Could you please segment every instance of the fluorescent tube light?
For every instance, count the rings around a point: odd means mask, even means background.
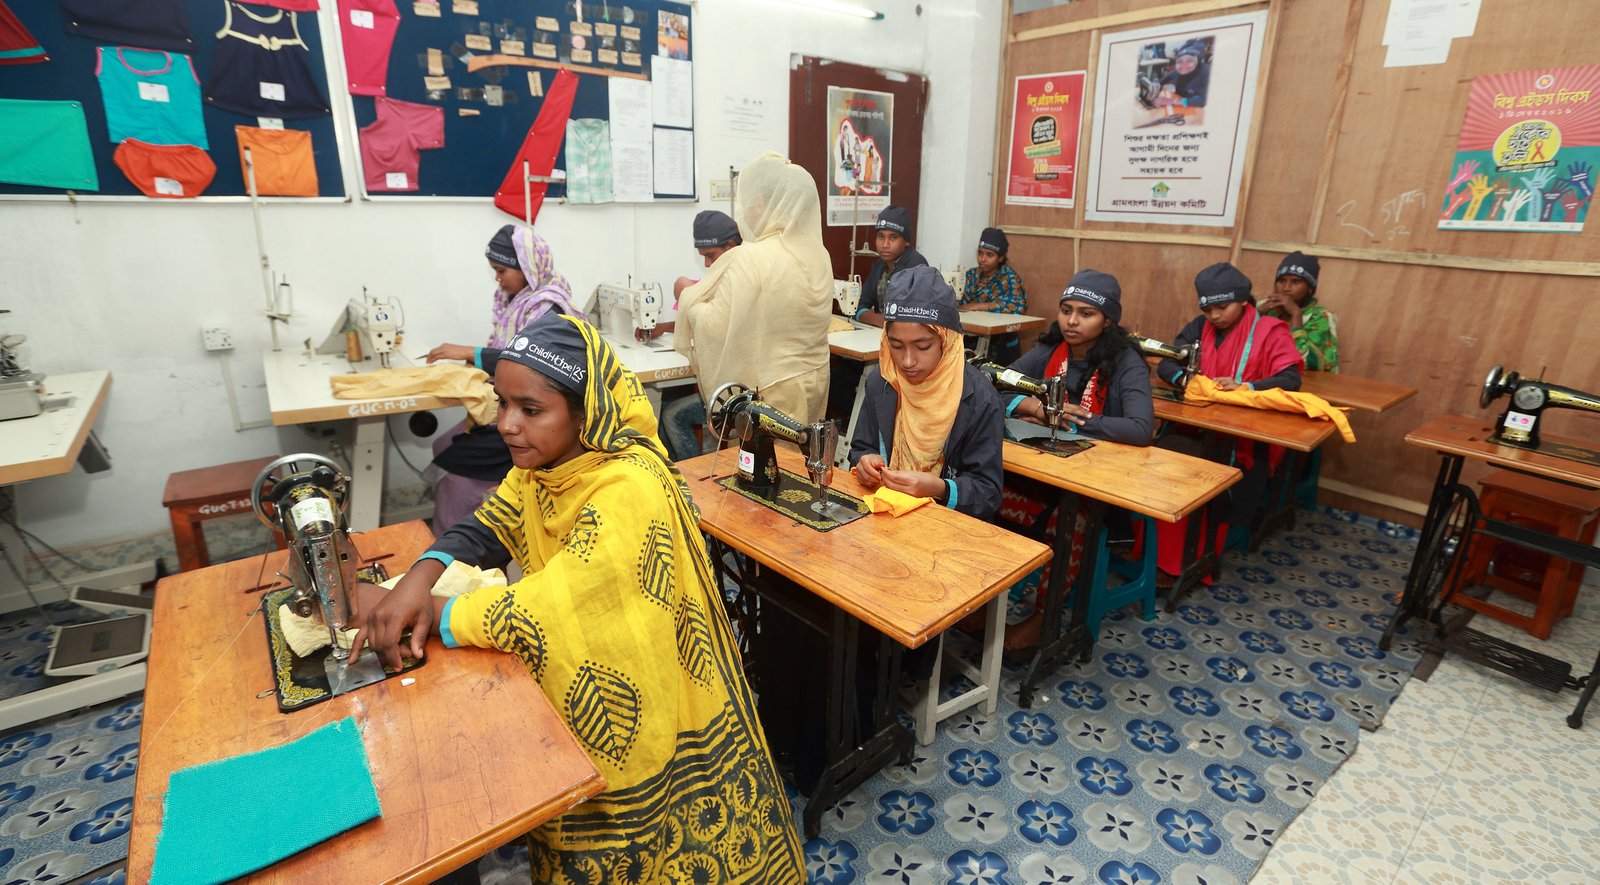
[[[850,3],[842,2],[838,0],[780,0],[790,5],[799,6],[821,11],[825,11],[872,20],[880,20],[884,18],[884,13]]]

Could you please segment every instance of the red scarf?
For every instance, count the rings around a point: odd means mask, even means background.
[[[1089,379],[1077,404],[1096,415],[1103,414],[1104,404],[1101,388],[1100,372],[1096,371]],[[1069,345],[1063,340],[1053,352],[1047,363],[1046,378],[1065,374],[1071,357]]]
[[[1304,365],[1286,322],[1259,313],[1253,305],[1246,304],[1244,312],[1218,347],[1216,328],[1207,323],[1201,331],[1200,372],[1211,378],[1230,377],[1243,383],[1270,377],[1291,365]],[[1253,467],[1259,448],[1253,441],[1236,440],[1235,459],[1244,470]],[[1267,445],[1265,449],[1269,467],[1275,470],[1283,455],[1282,447]]]

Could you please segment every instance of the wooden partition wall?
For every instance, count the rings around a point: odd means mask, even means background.
[[[1594,209],[1582,234],[1440,231],[1437,226],[1471,79],[1482,74],[1600,63],[1600,3],[1595,0],[1483,0],[1475,36],[1455,40],[1445,65],[1385,68],[1382,41],[1389,0],[1082,0],[1012,17],[1003,57],[993,217],[1010,234],[1012,263],[1025,275],[1032,314],[1053,316],[1057,296],[1076,269],[1088,266],[1116,274],[1122,284],[1125,326],[1168,340],[1197,312],[1192,281],[1199,268],[1229,259],[1253,279],[1258,295],[1268,294],[1281,255],[1296,248],[1321,258],[1319,298],[1337,314],[1343,372],[1417,386],[1419,395],[1384,415],[1355,415],[1356,445],[1330,444],[1323,464],[1323,490],[1370,513],[1422,513],[1438,459],[1403,442],[1404,434],[1439,412],[1479,415],[1478,389],[1492,364],[1588,391],[1600,391],[1600,223]],[[1270,12],[1236,225],[1230,228],[1085,222],[1086,182],[1079,174],[1075,210],[1006,205],[1003,198],[1014,76],[1084,69],[1089,75],[1078,167],[1087,168],[1100,35],[1154,24],[1263,9]],[[1544,432],[1588,438],[1600,448],[1600,415],[1547,411]]]

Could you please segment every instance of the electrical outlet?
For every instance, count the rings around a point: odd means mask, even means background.
[[[232,350],[234,346],[230,328],[223,326],[209,326],[202,328],[202,338],[204,346],[207,351],[225,351]]]
[[[710,182],[710,200],[728,200],[731,196],[731,187],[729,182],[725,180],[714,180]]]

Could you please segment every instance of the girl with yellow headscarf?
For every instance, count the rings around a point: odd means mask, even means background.
[[[516,465],[477,512],[445,533],[380,602],[373,591],[359,600],[357,650],[363,640],[388,661],[398,662],[402,632],[410,628],[410,653],[419,657],[434,625],[447,646],[492,647],[516,656],[538,682],[606,779],[608,790],[530,833],[528,843],[535,882],[701,882],[796,883],[804,881],[804,861],[796,828],[756,712],[686,486],[657,439],[655,417],[639,383],[589,324],[552,312],[523,329],[499,352],[495,374],[500,426]],[[438,576],[456,559],[488,569],[516,561],[525,577],[509,587],[482,587],[444,600],[430,595]]]

